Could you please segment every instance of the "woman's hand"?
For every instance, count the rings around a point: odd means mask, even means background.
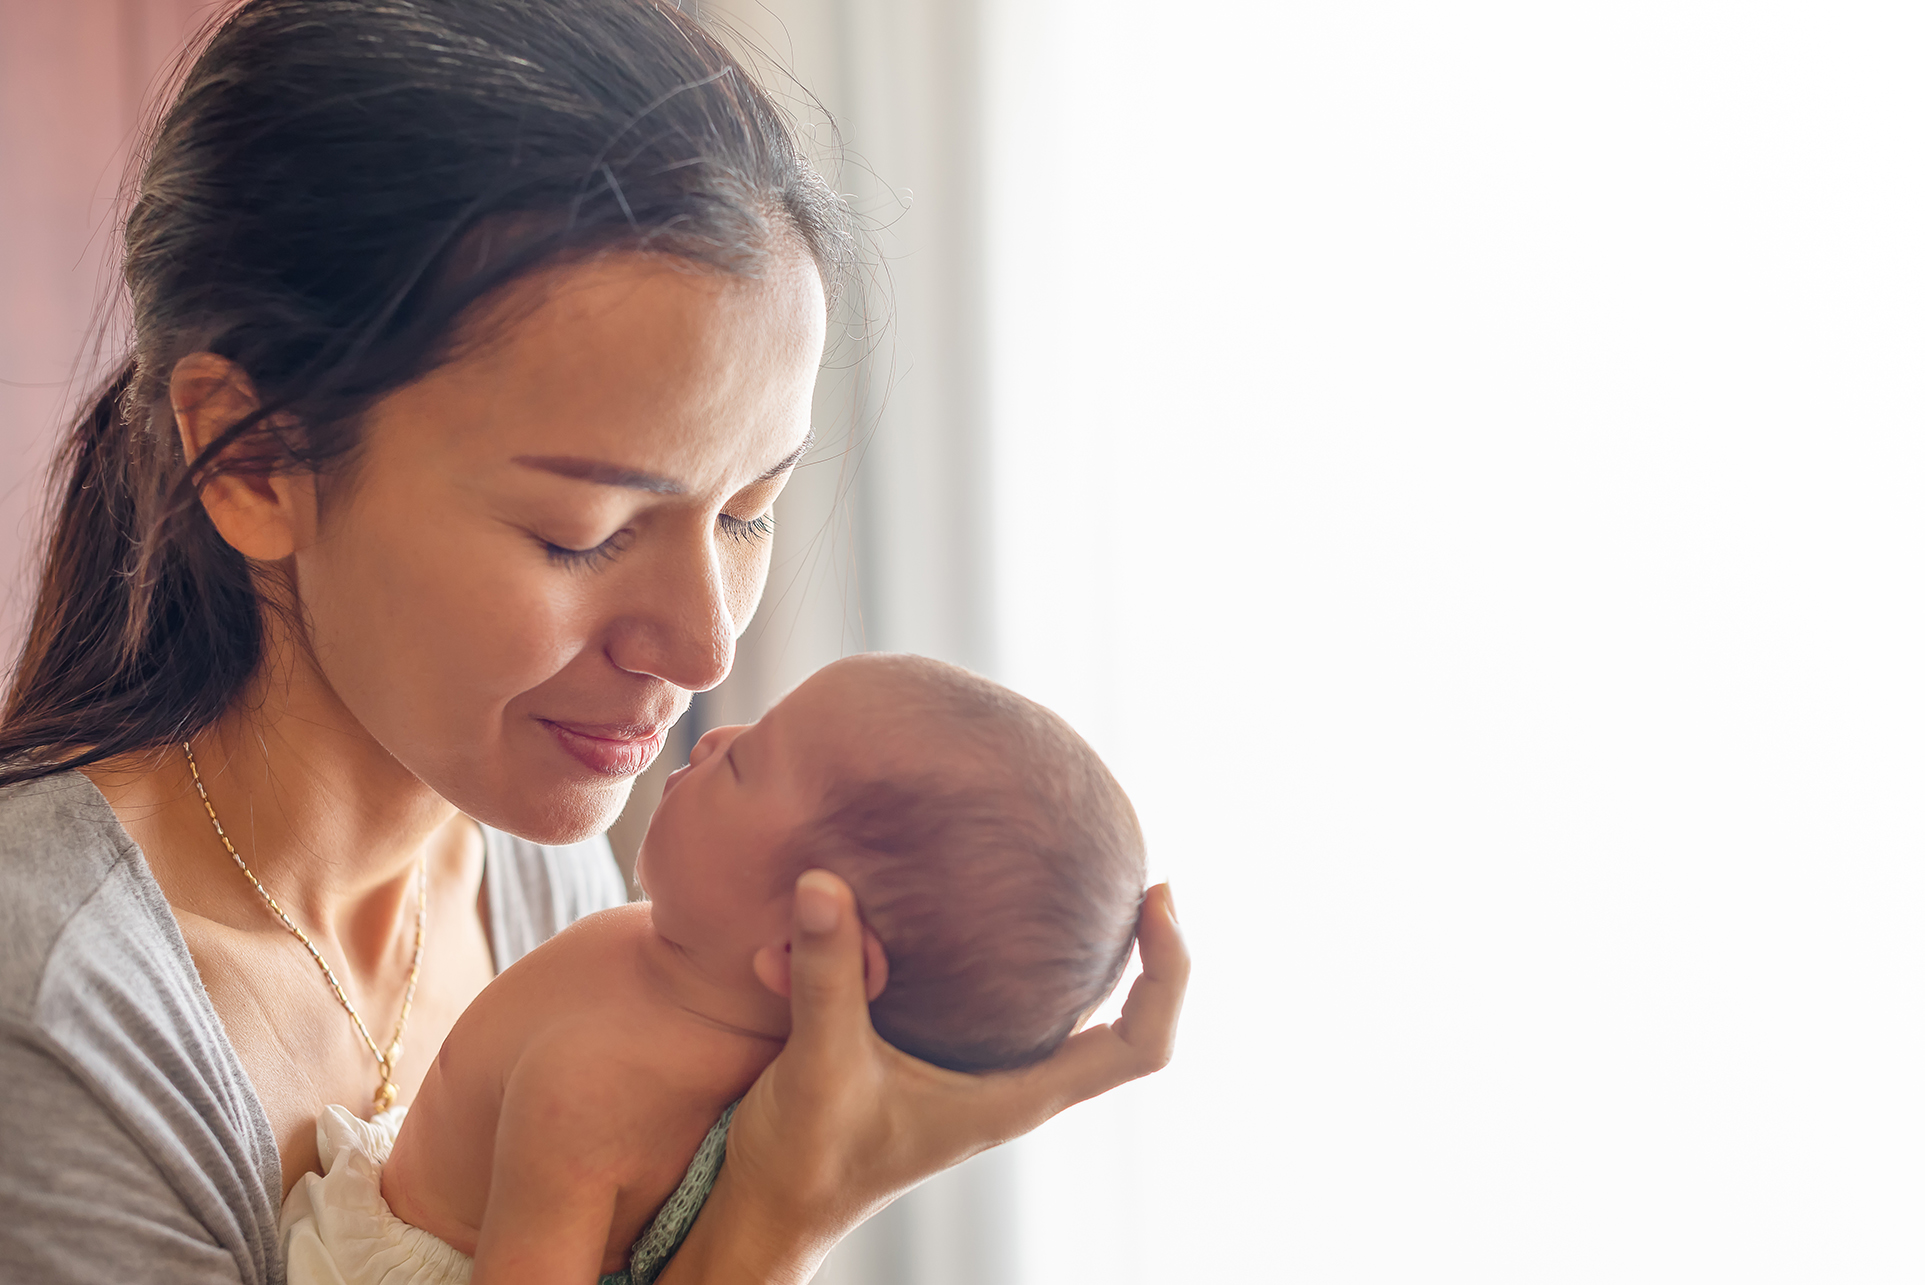
[[[848,885],[832,874],[815,869],[797,881],[791,971],[792,1033],[783,1051],[747,1093],[730,1130],[726,1163],[703,1213],[661,1280],[666,1285],[787,1285],[806,1281],[839,1238],[915,1184],[981,1151],[1027,1132],[1060,1110],[1165,1066],[1171,1055],[1189,964],[1166,884],[1150,889],[1140,914],[1138,940],[1143,968],[1116,1023],[1081,1031],[1043,1063],[1017,1071],[975,1075],[946,1071],[905,1055],[877,1037],[869,1020],[863,973],[862,929]]]

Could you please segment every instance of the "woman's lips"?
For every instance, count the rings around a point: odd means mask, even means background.
[[[634,776],[644,770],[660,751],[666,739],[667,727],[641,728],[621,726],[568,724],[545,720],[540,720],[552,731],[562,748],[591,770],[612,777]]]

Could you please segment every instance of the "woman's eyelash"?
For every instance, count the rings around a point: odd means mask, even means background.
[[[624,530],[617,532],[601,543],[589,549],[577,549],[542,541],[543,547],[551,563],[562,566],[584,569],[600,566],[613,559],[628,545],[628,532]]]
[[[719,521],[724,531],[730,538],[745,542],[756,542],[772,537],[775,523],[772,513],[766,513],[752,520],[744,520],[724,513],[719,515]]]
[[[592,548],[578,549],[545,541],[541,542],[548,559],[556,565],[580,569],[591,569],[605,564],[620,554],[629,544],[629,533],[625,528]],[[772,536],[775,524],[772,513],[766,513],[752,520],[741,519],[725,513],[717,516],[724,533],[732,540],[750,543],[766,540]]]

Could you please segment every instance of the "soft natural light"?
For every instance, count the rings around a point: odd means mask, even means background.
[[[1084,727],[1131,791],[1198,958],[1178,1061],[1167,1074],[1078,1109],[1020,1145],[1021,1257],[1027,1282],[1902,1281],[1925,1272],[1920,968],[1925,962],[1925,612],[1925,78],[1925,23],[1909,5],[1697,3],[1240,5],[1183,9],[1082,0],[999,0],[990,37],[990,182],[999,674]]]

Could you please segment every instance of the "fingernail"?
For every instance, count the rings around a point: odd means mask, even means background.
[[[839,917],[839,906],[832,876],[822,871],[810,870],[799,877],[796,892],[796,917],[799,927],[806,932],[819,934],[831,932],[836,928]]]
[[[1177,913],[1172,886],[1166,883],[1164,888],[1166,905],[1171,919],[1181,925]]]

